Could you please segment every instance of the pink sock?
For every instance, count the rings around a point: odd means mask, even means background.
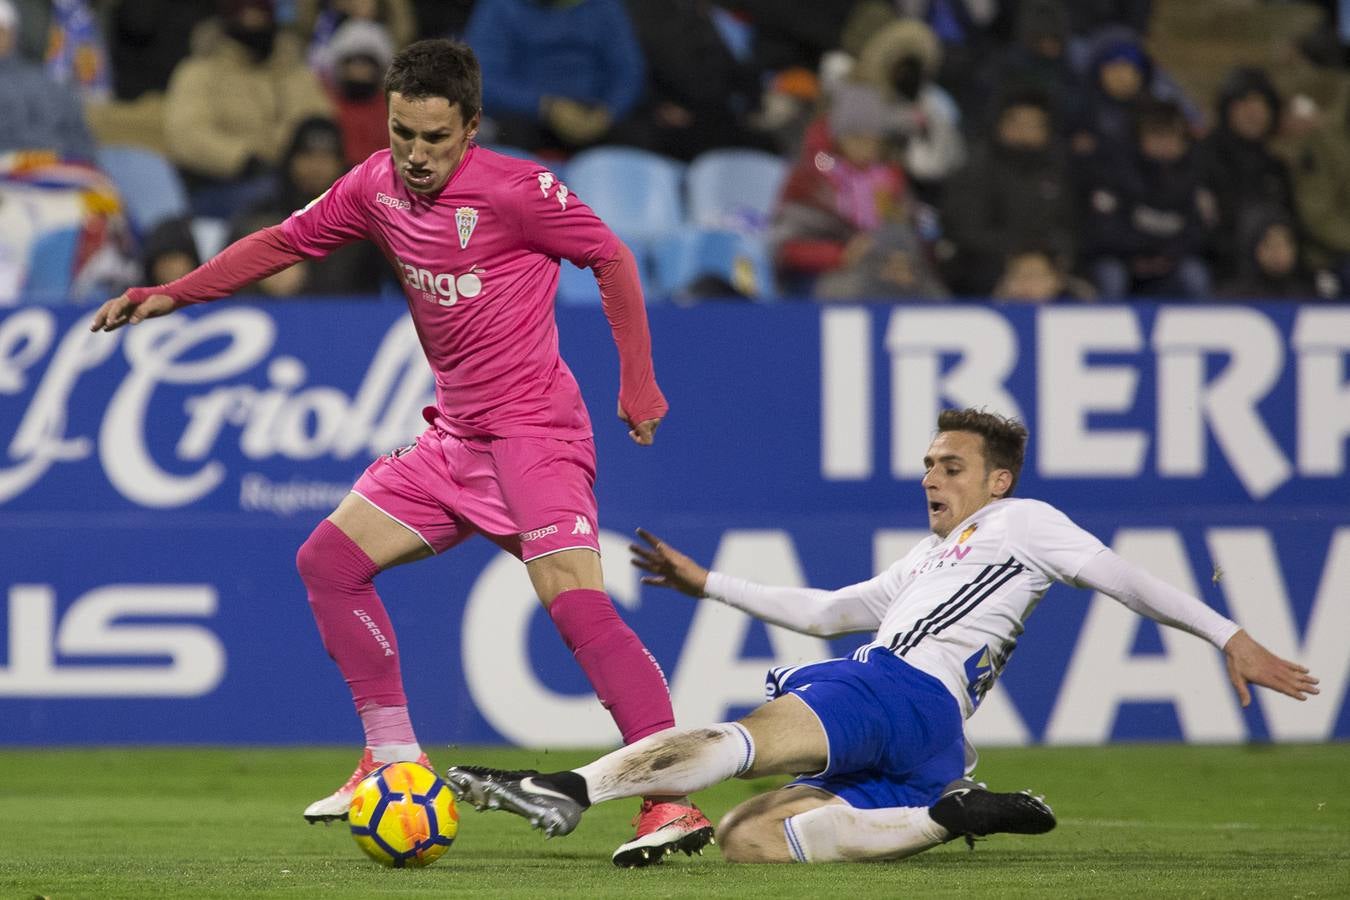
[[[602,705],[612,714],[626,744],[675,725],[666,679],[655,659],[619,615],[611,600],[602,590],[575,589],[560,593],[548,608],[552,620],[585,673]]]
[[[390,619],[371,581],[380,569],[349,537],[330,521],[324,520],[314,530],[297,554],[297,567],[307,589],[309,601],[325,648],[338,666],[352,693],[358,712],[370,704],[386,707],[406,707],[407,703],[402,684],[396,640]]]
[[[371,703],[364,706],[359,711],[365,733],[365,745],[373,748],[378,747],[416,745],[417,741],[410,719],[407,706],[386,707]],[[388,761],[387,755],[379,758]]]

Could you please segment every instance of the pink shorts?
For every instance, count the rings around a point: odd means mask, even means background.
[[[426,429],[413,444],[381,457],[369,466],[351,490],[414,532],[437,554],[480,532],[524,562],[568,549],[586,548],[599,552],[594,484],[596,464],[593,439],[565,440],[539,437],[459,438],[433,427]]]

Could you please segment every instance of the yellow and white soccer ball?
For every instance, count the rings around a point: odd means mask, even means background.
[[[458,816],[454,798],[447,784],[428,768],[413,762],[396,762],[381,767],[370,774],[355,789],[348,815],[350,829],[358,846],[371,858],[388,867],[426,866],[438,859],[451,846],[458,830]]]

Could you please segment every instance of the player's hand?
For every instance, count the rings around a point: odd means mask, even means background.
[[[647,546],[634,543],[629,545],[632,565],[650,574],[641,577],[642,583],[674,589],[693,597],[700,598],[704,596],[708,574],[708,570],[645,530],[640,528],[636,532],[638,536]]]
[[[1247,707],[1251,701],[1249,683],[1266,687],[1301,701],[1319,693],[1317,678],[1310,676],[1308,668],[1276,656],[1249,636],[1245,630],[1240,630],[1229,640],[1224,649],[1229,677],[1238,692],[1242,707]]]
[[[634,424],[625,412],[620,404],[618,414],[621,421],[630,426],[629,435],[634,442],[641,446],[651,446],[654,442],[654,435],[661,421],[660,417],[648,419]]]
[[[178,304],[171,296],[164,294],[152,294],[140,303],[133,303],[125,292],[117,297],[107,301],[96,311],[90,326],[91,331],[113,331],[125,325],[134,325],[146,319],[166,315],[178,308]]]

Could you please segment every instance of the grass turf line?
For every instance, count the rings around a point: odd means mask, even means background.
[[[594,808],[574,835],[548,842],[513,816],[461,808],[461,834],[447,855],[426,870],[384,870],[362,856],[342,826],[308,826],[299,815],[305,805],[341,783],[354,761],[354,751],[329,749],[170,749],[0,750],[0,897],[102,898],[187,897],[675,897],[785,898],[859,895],[941,897],[1349,897],[1350,884],[1350,747],[1345,745],[1190,747],[1171,745],[986,750],[977,775],[997,791],[1034,787],[1055,807],[1061,825],[1045,836],[995,836],[970,852],[958,841],[901,863],[732,867],[713,848],[703,858],[679,856],[652,870],[616,870],[608,856],[627,835],[637,801],[617,801]],[[456,762],[556,769],[588,761],[591,753],[440,747],[429,752],[439,769]],[[697,800],[713,820],[753,793],[782,783],[783,779],[730,783],[699,794]]]

